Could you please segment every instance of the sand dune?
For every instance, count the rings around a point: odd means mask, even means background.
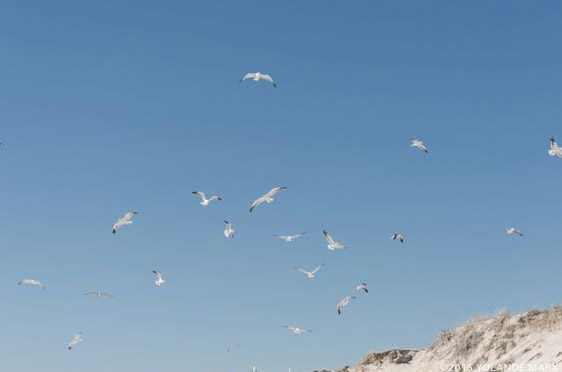
[[[345,367],[339,372],[434,372],[457,371],[562,371],[562,306],[547,310],[534,310],[521,314],[513,315],[503,312],[489,318],[472,320],[465,324],[450,330],[442,331],[435,342],[428,349],[396,349],[379,352],[369,352],[356,367]]]

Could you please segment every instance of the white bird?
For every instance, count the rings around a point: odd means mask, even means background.
[[[134,211],[132,212],[128,212],[113,225],[112,229],[112,233],[116,235],[117,230],[121,228],[121,227],[125,225],[129,225],[133,223],[132,219],[134,215],[138,214],[138,212]]]
[[[404,243],[404,241],[405,239],[403,235],[399,233],[396,233],[391,236],[392,241],[393,240],[397,240],[401,242],[399,243]]]
[[[292,332],[294,334],[298,335],[306,333],[310,333],[313,331],[309,329],[307,329],[291,326],[283,326]]]
[[[356,290],[360,291],[364,291],[366,293],[370,292],[369,291],[367,287],[367,283],[363,282],[358,285],[357,284]]]
[[[165,279],[164,278],[158,271],[154,270],[153,271],[154,275],[155,273],[156,279],[155,284],[156,286],[160,286],[165,283]]]
[[[208,200],[206,197],[203,191],[194,191],[191,193],[197,196],[201,199],[200,205],[204,206],[202,207],[207,207],[211,202],[216,201],[220,201],[222,200],[221,197],[214,195],[216,196],[211,196]]]
[[[72,350],[77,344],[83,341],[82,336],[83,332],[79,332],[78,334],[74,335],[72,339],[67,345],[68,350]]]
[[[231,223],[225,220],[224,223],[225,221],[226,227],[225,225],[224,236],[227,238],[233,238],[234,236],[235,231],[233,228]]]
[[[259,82],[260,80],[264,80],[270,83],[276,88],[277,86],[275,82],[271,76],[267,74],[265,74],[258,72],[254,72],[256,73],[248,73],[243,76],[240,80],[239,83],[241,83],[246,80],[248,79],[252,79],[256,82]]]
[[[301,268],[297,267],[294,268],[307,276],[307,277],[311,279],[315,277],[315,274],[325,265],[323,264],[318,266],[311,271],[307,271]]]
[[[562,148],[558,146],[558,145],[554,137],[551,137],[550,142],[550,148],[548,152],[549,155],[552,156],[557,156],[561,158],[562,158]]]
[[[294,240],[306,234],[306,232],[301,232],[301,233],[293,235],[273,235],[276,237],[280,239],[282,239],[289,243],[290,243]]]
[[[40,281],[39,280],[26,278],[26,279],[19,280],[17,284],[20,285],[29,285],[38,286],[42,288],[44,291],[46,288],[46,286]]]
[[[253,366],[252,368],[252,372],[258,372],[258,368],[257,370],[256,366]]]
[[[428,152],[426,145],[421,141],[417,139],[411,139],[411,143],[410,147],[416,148],[423,152],[427,154]]]
[[[337,313],[341,315],[342,310],[349,304],[350,300],[355,299],[357,298],[354,296],[345,296],[337,305]]]
[[[240,348],[240,345],[238,344],[232,344],[227,347],[227,352],[229,352],[229,353],[235,349],[238,348]]]
[[[94,298],[99,299],[104,296],[112,298],[114,298],[114,296],[108,293],[100,291],[94,291],[90,292],[84,294],[87,296],[89,296]]]
[[[286,189],[286,187],[277,187],[273,188],[265,194],[261,196],[252,202],[249,212],[252,213],[256,207],[260,205],[265,202],[270,203],[274,201],[273,196],[280,192],[281,191]]]
[[[506,229],[506,233],[509,235],[514,235],[521,236],[522,238],[523,234],[518,228],[514,227],[510,227]]]
[[[329,233],[325,230],[324,229],[323,233],[328,244],[327,246],[328,250],[333,251],[339,249],[346,249],[346,246],[343,244],[335,241]]]

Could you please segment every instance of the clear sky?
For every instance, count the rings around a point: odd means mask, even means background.
[[[562,137],[562,48],[562,4],[555,1],[230,1],[5,1],[0,4],[0,248],[1,333],[0,370],[13,372],[186,371],[249,371],[254,363],[262,372],[334,368],[356,363],[368,350],[427,346],[441,330],[505,307],[514,312],[561,303],[562,218],[560,207],[562,159],[547,156],[549,136]],[[248,214],[249,203],[273,186],[288,186],[273,202]],[[277,90],[265,82],[237,84],[247,71],[269,72],[278,82]],[[115,220],[129,210],[140,211],[134,223],[113,236],[109,231]],[[346,252],[329,252],[321,235],[324,228],[350,247]],[[191,190],[222,195],[223,202],[202,209]],[[314,280],[305,279],[292,266],[310,267],[327,264]],[[289,246],[272,235],[301,231],[309,234]],[[348,293],[359,296],[338,318],[335,304]],[[410,136],[422,139],[430,147],[428,156],[408,147]],[[25,276],[43,280],[48,290],[15,285]],[[222,236],[223,218],[232,221],[238,234],[231,240]],[[65,350],[66,343],[81,329],[85,339],[74,351]],[[116,298],[97,300],[82,295],[90,290],[110,291]],[[293,325],[314,329],[313,333],[295,337],[282,326]],[[161,271],[168,281],[163,287],[154,287],[153,268]],[[505,235],[504,228],[514,225],[524,230],[524,238]],[[353,290],[362,279],[373,289],[367,296]],[[407,237],[403,246],[388,237],[399,231]],[[228,344],[240,344],[241,348],[226,354]]]

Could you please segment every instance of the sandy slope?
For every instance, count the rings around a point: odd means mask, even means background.
[[[536,310],[516,315],[501,313],[491,318],[474,320],[451,330],[443,331],[435,342],[427,349],[416,350],[398,349],[381,352],[369,352],[358,366],[341,370],[348,372],[431,372],[454,371],[562,371],[562,306],[548,310]]]

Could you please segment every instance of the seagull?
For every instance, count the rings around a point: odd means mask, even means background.
[[[114,298],[114,296],[108,293],[100,291],[94,291],[86,293],[83,295],[89,296],[94,298],[99,299],[104,296],[112,298]]]
[[[134,215],[138,214],[138,212],[134,211],[132,212],[128,212],[113,225],[112,229],[112,233],[116,235],[117,230],[121,228],[121,227],[125,225],[129,225],[133,223],[132,219]]]
[[[276,237],[284,240],[288,243],[291,243],[293,240],[298,238],[306,234],[306,232],[301,232],[301,233],[293,235],[273,235]]]
[[[337,250],[338,249],[346,249],[346,246],[343,244],[335,241],[329,233],[325,230],[324,229],[323,233],[328,244],[327,246],[328,250],[333,251]]]
[[[288,326],[283,326],[292,332],[294,334],[299,335],[305,333],[310,333],[313,331],[309,329],[298,328],[300,327]]]
[[[155,284],[156,286],[160,286],[165,283],[165,279],[163,277],[158,271],[154,270],[153,271],[154,275],[155,273],[156,279]]]
[[[229,353],[235,349],[236,348],[240,348],[240,345],[238,344],[232,344],[227,347],[227,352],[229,352]]]
[[[352,299],[356,299],[356,297],[354,296],[345,296],[337,305],[337,311],[340,316],[344,307],[346,307]]]
[[[393,240],[397,240],[401,242],[399,243],[404,243],[404,241],[405,239],[403,235],[399,233],[396,233],[391,236],[392,241]]]
[[[83,332],[82,331],[77,334],[73,336],[73,338],[67,345],[68,350],[72,350],[77,344],[83,341],[82,336]]]
[[[24,284],[25,285],[29,285],[38,286],[42,288],[44,291],[46,288],[46,286],[42,284],[42,282],[38,280],[34,279],[30,279],[26,278],[26,279],[19,280],[17,284],[20,285]]]
[[[258,372],[258,368],[257,370],[256,366],[253,366],[252,368],[252,372]]]
[[[367,283],[363,282],[359,284],[356,288],[356,290],[360,291],[364,291],[366,293],[370,292],[369,291],[367,287]]]
[[[252,202],[249,212],[252,213],[256,207],[260,205],[265,202],[270,203],[274,201],[273,196],[280,192],[281,191],[286,189],[288,187],[277,187],[273,188],[265,194],[261,196]]]
[[[211,202],[216,201],[220,201],[222,200],[221,197],[217,196],[211,196],[208,200],[206,197],[203,191],[194,191],[191,193],[197,196],[203,200],[199,203],[204,207],[207,207]]]
[[[311,271],[307,271],[302,269],[303,268],[295,267],[296,271],[297,270],[306,275],[307,275],[307,277],[311,279],[315,277],[315,274],[325,265],[323,264],[316,267],[316,268]]]
[[[562,158],[562,148],[558,146],[558,145],[554,137],[551,137],[550,142],[550,149],[547,153],[551,156],[557,156],[561,158]]]
[[[523,234],[518,228],[514,227],[510,227],[506,229],[506,233],[509,235],[517,235],[522,237],[523,235]]]
[[[421,141],[417,139],[413,139],[412,137],[410,147],[417,148],[421,151],[427,154],[428,152],[426,145]]]
[[[248,79],[253,79],[255,82],[259,82],[260,80],[264,80],[271,83],[275,89],[277,86],[273,79],[270,75],[261,73],[260,72],[256,72],[254,73],[248,73],[244,75],[245,76],[240,79],[239,83],[241,83],[244,81]]]
[[[225,220],[225,224],[226,224],[224,232],[224,236],[228,238],[233,238],[234,236],[235,231],[233,228],[231,223]]]

